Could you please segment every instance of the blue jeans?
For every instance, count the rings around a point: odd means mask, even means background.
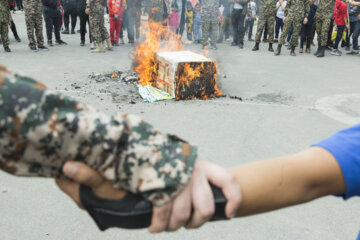
[[[333,44],[333,49],[337,49],[338,47],[339,42],[340,42],[343,35],[344,29],[345,29],[345,25],[341,25],[343,26],[337,26],[337,33],[334,45]]]
[[[353,34],[353,49],[355,50],[359,50],[358,43],[358,39],[360,32],[360,21],[357,21],[354,27]]]
[[[282,19],[277,17],[274,19],[276,20],[275,27],[275,39],[278,39],[279,35],[280,28],[282,31],[283,29],[284,24]]]

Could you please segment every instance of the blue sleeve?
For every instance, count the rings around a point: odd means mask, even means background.
[[[360,124],[338,132],[332,136],[319,142],[319,143],[312,145],[315,146],[322,147],[328,151],[334,156],[341,168],[344,178],[346,186],[346,193],[342,196],[345,200],[353,196],[360,196]]]

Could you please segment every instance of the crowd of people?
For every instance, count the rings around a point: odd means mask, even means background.
[[[181,40],[186,30],[186,41],[201,44],[203,48],[217,49],[217,43],[233,39],[231,45],[244,49],[244,40],[246,33],[249,41],[256,41],[252,51],[259,50],[261,40],[268,43],[268,50],[279,56],[283,45],[287,46],[291,55],[295,56],[295,48],[300,44],[299,53],[310,53],[317,33],[317,49],[314,56],[324,57],[326,49],[331,50],[331,54],[340,56],[339,43],[351,55],[359,55],[358,39],[360,32],[360,0],[292,0],[241,0],[148,0],[144,2],[137,0],[25,0],[23,8],[21,0],[16,0],[16,9],[25,11],[25,19],[30,50],[49,50],[44,44],[42,29],[42,18],[44,18],[48,46],[53,46],[52,32],[55,36],[55,43],[61,45],[67,44],[61,39],[61,34],[74,34],[78,16],[80,20],[80,45],[85,46],[86,25],[89,25],[89,36],[92,52],[105,52],[104,42],[108,50],[125,43],[123,33],[126,29],[128,36],[128,43],[132,44],[140,40],[141,14],[147,14],[150,21],[157,22],[163,26],[168,26],[169,30],[177,34]],[[10,52],[8,34],[8,25],[10,26],[16,40],[21,41],[17,33],[15,24],[12,20],[10,9],[15,11],[15,0],[0,0],[0,31],[5,51]],[[110,34],[108,33],[104,17],[106,11],[108,14]],[[254,24],[257,20],[256,40],[252,39]],[[277,42],[277,47],[274,51],[273,45]]]

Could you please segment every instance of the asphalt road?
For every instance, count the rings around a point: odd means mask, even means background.
[[[266,158],[284,155],[299,151],[343,128],[360,121],[360,82],[358,78],[359,56],[344,56],[339,57],[331,56],[328,51],[325,58],[317,59],[311,54],[299,54],[295,57],[291,57],[286,49],[278,58],[267,52],[267,46],[261,43],[259,52],[251,52],[253,43],[245,42],[245,49],[231,47],[229,42],[219,44],[217,51],[210,50],[210,56],[218,62],[221,73],[219,80],[225,95],[242,97],[243,101],[227,97],[205,101],[169,101],[149,104],[138,101],[134,104],[114,101],[110,93],[101,89],[117,90],[107,83],[93,83],[87,78],[90,73],[106,73],[118,70],[124,71],[130,69],[129,51],[133,48],[127,44],[104,54],[90,54],[88,42],[85,47],[79,47],[80,35],[62,35],[68,46],[51,46],[50,51],[33,53],[29,50],[23,14],[18,12],[14,17],[22,43],[17,43],[10,32],[12,54],[0,50],[0,63],[12,69],[36,78],[52,88],[91,104],[109,114],[121,111],[139,115],[162,131],[174,133],[198,146],[202,158],[227,167]],[[28,178],[14,177],[0,171],[0,239],[139,239],[143,240],[152,239],[223,239],[355,239],[359,230],[360,222],[358,215],[360,211],[359,198],[344,201],[337,197],[330,196],[299,206],[259,215],[228,221],[210,223],[197,230],[185,231],[155,235],[148,234],[147,230],[133,231],[114,229],[101,233],[84,211],[79,210],[71,200],[57,189],[52,179]],[[186,49],[195,49],[200,52],[200,45],[186,45]],[[82,87],[75,88],[74,83]]]

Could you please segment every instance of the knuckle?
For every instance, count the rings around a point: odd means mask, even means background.
[[[205,219],[212,218],[210,217],[214,214],[215,210],[214,206],[213,206],[209,208],[206,208],[199,210],[199,216],[203,219]]]

